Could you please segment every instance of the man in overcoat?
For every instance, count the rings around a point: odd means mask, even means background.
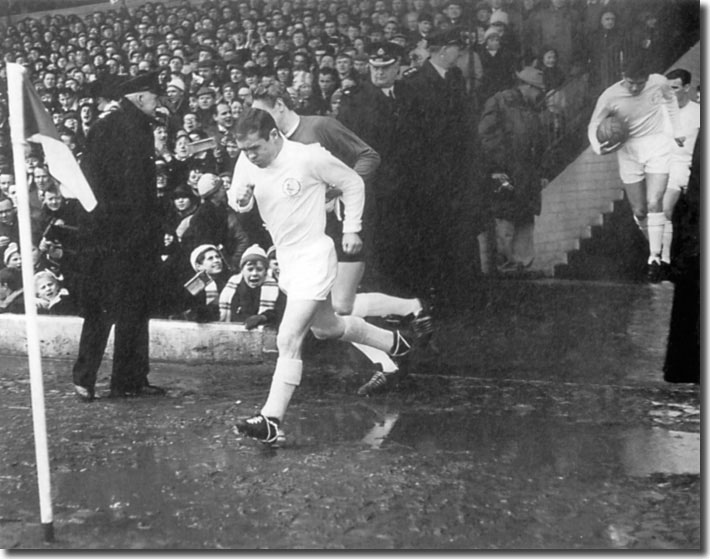
[[[84,214],[80,220],[81,252],[80,302],[84,319],[77,358],[73,370],[74,390],[81,400],[91,401],[94,397],[96,379],[112,325],[115,325],[113,365],[110,384],[110,398],[163,394],[164,390],[149,384],[149,317],[154,295],[154,277],[157,272],[162,239],[157,195],[152,127],[161,92],[157,72],[140,75],[119,85],[121,97],[119,108],[99,121],[90,129],[82,169],[99,203],[93,212]]]
[[[517,73],[518,86],[497,93],[486,101],[478,127],[484,170],[492,192],[491,206],[495,223],[498,271],[516,273],[531,265],[534,257],[534,244],[533,235],[535,215],[539,215],[541,208],[541,190],[548,182],[543,164],[544,140],[540,115],[545,90],[541,71],[532,67],[526,67]]]
[[[374,259],[377,267],[388,279],[395,280],[401,274],[407,274],[402,246],[409,240],[402,234],[400,224],[404,218],[403,213],[402,197],[406,192],[406,185],[402,179],[404,171],[410,160],[406,148],[401,111],[406,95],[404,82],[398,79],[401,59],[405,50],[395,43],[383,42],[371,45],[369,56],[370,80],[364,80],[355,87],[344,91],[342,106],[337,118],[347,127],[374,149],[381,156],[381,163],[376,172],[368,195],[371,209],[371,222],[365,224],[372,229]]]
[[[413,284],[408,287],[416,292],[429,292],[436,298],[441,293],[440,301],[450,297],[444,292],[455,283],[456,259],[444,257],[459,243],[460,235],[453,225],[469,217],[462,214],[460,203],[468,173],[467,155],[473,136],[469,103],[467,99],[465,80],[457,62],[464,46],[459,29],[452,28],[431,35],[428,40],[429,59],[418,69],[411,68],[404,73],[405,99],[401,111],[405,128],[401,140],[409,155],[405,179],[408,183],[404,195],[408,224],[404,229],[409,238],[407,259],[409,275]]]

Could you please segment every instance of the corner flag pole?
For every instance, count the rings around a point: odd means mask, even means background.
[[[24,68],[17,64],[7,64],[9,111],[14,167],[17,190],[17,203],[25,310],[27,333],[27,349],[29,364],[31,398],[40,507],[40,517],[45,541],[54,541],[49,463],[40,346],[35,298],[29,195],[25,165],[25,152],[26,144],[25,135],[23,81]]]

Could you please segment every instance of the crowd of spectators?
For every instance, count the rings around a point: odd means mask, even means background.
[[[184,0],[178,3],[147,2],[135,8],[119,3],[84,16],[53,14],[25,18],[0,30],[2,60],[0,98],[0,299],[0,312],[17,304],[19,286],[12,270],[19,267],[12,153],[9,134],[4,62],[22,63],[57,126],[61,137],[80,162],[89,128],[116,105],[116,87],[123,79],[157,69],[166,92],[160,122],[154,127],[158,194],[162,201],[165,242],[160,282],[166,286],[156,302],[156,315],[177,318],[213,316],[196,311],[195,298],[184,287],[204,265],[191,257],[199,247],[213,246],[225,269],[223,284],[241,269],[246,248],[256,244],[266,251],[272,244],[257,214],[238,215],[226,204],[226,191],[239,153],[233,131],[235,120],[252,102],[255,89],[278,81],[289,91],[297,114],[337,116],[344,94],[369,78],[368,57],[370,45],[392,41],[403,48],[402,73],[420,66],[427,58],[427,37],[438,30],[457,29],[466,45],[458,62],[466,83],[467,114],[479,114],[487,98],[515,84],[515,72],[528,65],[541,68],[552,113],[565,99],[558,94],[567,81],[587,75],[591,89],[598,92],[619,79],[622,59],[643,50],[657,72],[665,70],[683,13],[677,2],[640,0],[276,0],[218,0],[193,3]],[[74,312],[72,279],[75,230],[80,206],[65,198],[44,164],[41,148],[33,145],[25,159],[30,195],[40,312]],[[218,310],[219,296],[210,299]]]

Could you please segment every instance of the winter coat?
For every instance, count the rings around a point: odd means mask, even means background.
[[[163,243],[157,194],[152,119],[143,113],[128,100],[122,99],[118,108],[92,126],[82,164],[82,169],[97,199],[97,207],[90,213],[80,214],[81,274],[79,301],[84,311],[100,309],[115,319],[125,308],[147,314],[153,297],[154,278],[159,262],[159,255]]]
[[[510,195],[493,200],[494,216],[514,221],[534,215],[539,215],[541,207],[540,181],[544,176],[544,171],[541,167],[544,148],[544,140],[539,111],[527,102],[517,87],[496,94],[486,102],[479,124],[479,137],[486,174],[501,172],[507,174],[514,189]]]

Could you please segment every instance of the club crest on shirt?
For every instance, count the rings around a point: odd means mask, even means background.
[[[300,193],[302,188],[301,184],[297,179],[293,178],[288,178],[283,181],[282,188],[283,193],[289,196],[295,196]]]
[[[652,96],[651,97],[651,102],[653,105],[657,105],[662,103],[663,101],[663,97],[662,92],[657,90],[657,91],[653,92]]]

